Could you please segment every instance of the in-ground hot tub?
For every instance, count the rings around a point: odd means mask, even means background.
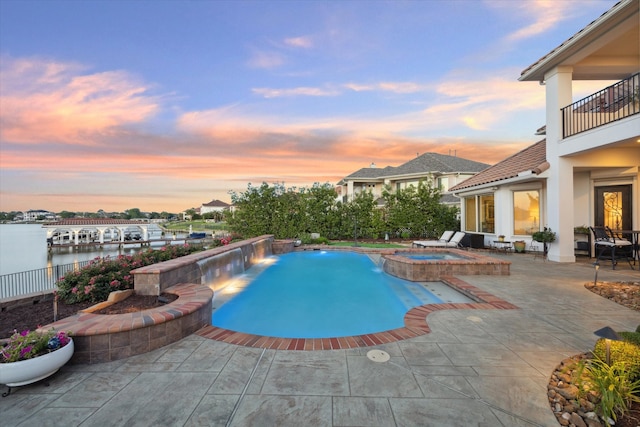
[[[475,275],[510,275],[510,262],[462,250],[449,248],[443,249],[431,248],[429,249],[403,249],[391,254],[382,255],[381,266],[385,272],[400,278],[416,282],[431,281],[438,281],[442,276]]]

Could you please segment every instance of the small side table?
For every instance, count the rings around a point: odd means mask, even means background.
[[[493,241],[495,252],[500,252],[509,253],[512,247],[512,241],[507,241],[495,240]]]

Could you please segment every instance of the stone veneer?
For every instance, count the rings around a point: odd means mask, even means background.
[[[167,288],[179,283],[196,283],[201,284],[203,274],[198,263],[220,257],[220,266],[226,262],[221,255],[232,252],[238,249],[242,251],[243,265],[244,270],[250,268],[256,260],[272,254],[273,235],[265,235],[259,237],[248,239],[196,253],[159,263],[139,268],[132,271],[134,278],[134,289],[138,295],[160,295]],[[226,269],[221,269],[221,274],[225,274]],[[224,279],[219,277],[215,280]]]
[[[133,270],[135,293],[142,295],[159,295],[162,291],[178,295],[178,299],[164,306],[132,313],[109,315],[89,313],[80,313],[45,326],[43,330],[53,328],[70,332],[74,339],[75,351],[71,363],[101,363],[120,359],[147,352],[179,340],[211,324],[213,290],[214,284],[202,284],[203,274],[198,262],[214,260],[211,268],[220,269],[220,274],[215,280],[222,280],[232,273],[224,264],[228,261],[226,255],[235,251],[241,257],[244,269],[248,269],[255,261],[271,254],[271,244],[274,236],[267,235],[238,242]]]
[[[457,249],[428,248],[430,249],[406,249],[398,252],[420,254],[431,253],[438,254],[449,253],[462,259],[432,260],[424,260],[414,259],[394,254],[384,254],[383,270],[387,273],[403,279],[416,282],[431,281],[438,281],[443,276],[472,275],[510,275],[510,262]]]
[[[41,330],[47,330],[53,328],[70,332],[74,340],[75,351],[70,363],[101,363],[120,359],[148,352],[181,339],[211,324],[212,303],[213,291],[207,287],[194,284],[178,284],[164,291],[178,295],[178,299],[164,306],[132,313],[108,315],[89,313],[79,313],[45,326]]]

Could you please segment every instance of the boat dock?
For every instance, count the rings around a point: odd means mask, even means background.
[[[147,222],[106,218],[100,219],[74,218],[43,224],[43,228],[47,229],[47,245],[50,251],[55,248],[79,248],[102,247],[110,245],[117,245],[121,247],[131,245],[150,246],[154,243],[168,244],[181,242],[188,243],[201,243],[208,237],[203,233],[198,233],[198,236],[176,232],[159,232],[163,234],[157,238],[152,238],[149,228],[156,226]],[[165,238],[168,233],[173,238]]]

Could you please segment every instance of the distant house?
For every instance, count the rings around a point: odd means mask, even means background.
[[[29,210],[22,213],[23,221],[31,221],[44,220],[51,221],[56,219],[56,214],[52,212],[44,210]]]
[[[459,205],[460,201],[449,194],[448,190],[452,186],[469,178],[488,167],[488,164],[473,161],[454,156],[435,153],[425,153],[397,167],[388,166],[380,169],[373,163],[368,167],[356,171],[340,180],[337,185],[337,191],[342,201],[347,202],[353,200],[355,196],[364,191],[370,191],[376,198],[380,198],[385,187],[395,190],[401,190],[412,186],[417,187],[420,181],[430,182],[434,187],[440,188],[443,193],[442,203]]]
[[[200,214],[203,215],[210,212],[217,212],[221,213],[225,211],[230,209],[231,205],[222,201],[216,199],[211,201],[207,203],[202,204],[200,208]]]
[[[622,0],[569,39],[524,70],[518,80],[540,82],[546,89],[546,125],[538,130],[538,134],[545,134],[546,138],[461,183],[455,185],[449,190],[462,199],[461,225],[464,232],[484,234],[485,244],[489,244],[500,234],[510,240],[524,240],[530,243],[533,232],[549,227],[557,234],[557,240],[550,245],[549,260],[561,262],[575,262],[574,227],[586,225],[606,226],[619,230],[640,230],[640,45],[640,2],[636,0]],[[603,80],[609,85],[580,100],[573,100],[573,82],[578,80]]]

